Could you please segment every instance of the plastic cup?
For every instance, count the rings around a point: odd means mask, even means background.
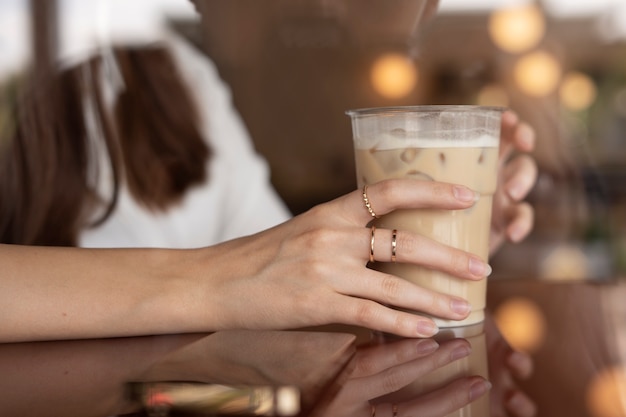
[[[502,109],[498,107],[442,105],[359,109],[346,112],[351,117],[355,152],[357,182],[359,187],[386,179],[408,177],[426,181],[437,181],[464,185],[479,193],[481,198],[470,208],[464,210],[410,209],[397,210],[372,221],[376,227],[414,232],[433,240],[477,255],[484,261],[488,261],[492,202],[497,183],[498,151]],[[472,307],[470,315],[461,321],[432,317],[439,327],[454,327],[483,322],[486,299],[486,279],[473,281],[452,276],[443,272],[411,264],[384,262],[370,263],[371,268],[396,275],[431,290],[461,297],[469,301]]]

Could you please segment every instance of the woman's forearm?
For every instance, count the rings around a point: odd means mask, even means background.
[[[199,293],[190,289],[197,251],[150,249],[90,249],[35,247],[0,245],[0,263],[3,271],[0,275],[0,315],[3,319],[0,325],[0,341],[14,341],[118,336],[171,333],[208,330],[204,310],[197,308]],[[191,303],[189,297],[195,297]]]

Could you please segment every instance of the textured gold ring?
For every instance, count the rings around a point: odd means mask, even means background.
[[[371,227],[370,247],[370,249],[369,261],[374,263],[374,251],[375,237],[375,233],[376,227],[374,226]]]
[[[373,218],[379,218],[379,217],[375,212],[372,207],[368,197],[367,194],[367,185],[364,185],[362,192],[363,200],[366,208],[370,214]]]
[[[391,249],[391,260],[392,262],[396,262],[396,258],[397,240],[397,230],[395,229],[394,228],[392,232]]]

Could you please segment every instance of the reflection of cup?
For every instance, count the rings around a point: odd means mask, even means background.
[[[397,210],[373,221],[377,227],[411,231],[440,242],[472,253],[487,261],[492,202],[496,184],[501,114],[502,108],[475,106],[416,106],[412,107],[376,108],[347,111],[352,121],[358,187],[391,178],[411,177],[423,180],[445,182],[464,185],[480,193],[480,198],[473,207],[465,210],[437,210],[431,209]],[[461,322],[434,318],[439,327],[458,326],[476,323],[483,320],[486,294],[486,280],[471,281],[414,265],[395,263],[374,263],[371,267],[409,280],[425,288],[462,297],[472,304],[472,313]]]
[[[478,375],[488,380],[488,359],[484,327],[483,322],[472,325],[447,328],[439,332],[434,338],[441,345],[453,339],[462,338],[469,342],[472,349],[469,356],[456,360],[425,375],[399,390],[378,399],[380,401],[398,403],[415,399],[447,385],[459,378]],[[490,407],[489,394],[487,393],[460,409],[446,415],[445,417],[490,417]]]

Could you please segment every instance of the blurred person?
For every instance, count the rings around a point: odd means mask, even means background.
[[[172,34],[158,43],[120,46],[95,52],[88,58],[61,69],[44,80],[33,80],[20,105],[15,138],[4,152],[2,194],[11,196],[0,201],[0,234],[3,243],[64,246],[105,247],[159,247],[184,248],[205,246],[263,230],[288,219],[291,215],[270,184],[268,165],[255,151],[242,121],[232,106],[228,89],[221,81],[213,64],[189,43]]]

